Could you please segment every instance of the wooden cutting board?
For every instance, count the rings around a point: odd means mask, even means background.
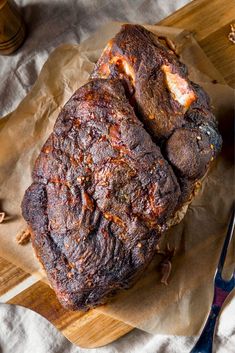
[[[58,328],[71,342],[80,346],[89,348],[101,346],[111,342],[131,331],[133,327],[122,322],[114,319],[95,310],[91,310],[87,313],[73,312],[63,309],[59,303],[52,289],[46,284],[36,279],[19,268],[5,260],[0,258],[0,303],[17,304],[28,308],[42,315]],[[159,23],[159,25],[170,26],[187,29],[195,33],[195,37],[217,69],[218,69],[228,84],[235,88],[235,45],[228,40],[228,35],[230,31],[230,24],[235,23],[235,0],[196,0],[187,5]]]

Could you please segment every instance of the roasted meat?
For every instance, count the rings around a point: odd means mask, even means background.
[[[188,200],[193,190],[196,180],[201,178],[206,172],[210,162],[217,154],[221,147],[221,138],[218,132],[216,119],[211,111],[209,97],[201,87],[188,79],[188,72],[186,66],[180,62],[174,52],[165,46],[151,33],[141,26],[135,25],[124,25],[119,33],[108,43],[96,65],[91,78],[120,78],[125,86],[130,103],[134,106],[136,114],[154,140],[161,148],[165,158],[171,163],[178,178],[182,192],[180,200],[179,207]]]
[[[159,237],[167,229],[167,223],[190,197],[195,184],[207,171],[211,160],[219,152],[221,141],[215,119],[210,110],[209,99],[202,89],[188,79],[186,68],[169,49],[160,43],[155,36],[140,26],[127,24],[107,46],[97,64],[87,84],[77,90],[61,111],[52,132],[35,163],[32,185],[27,189],[22,204],[23,215],[31,229],[33,246],[61,303],[67,308],[85,310],[103,303],[119,289],[131,287],[152,259]]]

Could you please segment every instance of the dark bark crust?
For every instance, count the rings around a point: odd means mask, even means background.
[[[152,259],[159,237],[166,227],[166,223],[191,195],[195,182],[205,174],[211,161],[221,148],[221,138],[217,130],[216,120],[210,110],[209,100],[205,92],[197,85],[189,81],[186,68],[169,49],[165,48],[152,34],[139,25],[125,25],[104,51],[95,68],[88,83],[76,91],[64,107],[56,122],[52,133],[43,147],[34,167],[32,185],[27,189],[22,204],[23,215],[32,230],[32,242],[38,258],[43,265],[50,281],[61,303],[67,308],[83,310],[96,306],[104,302],[119,289],[131,287]],[[171,74],[175,74],[184,79],[195,98],[186,110],[171,94],[162,65],[170,66]]]

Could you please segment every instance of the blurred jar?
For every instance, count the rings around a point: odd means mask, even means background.
[[[0,0],[0,55],[8,55],[18,49],[23,42],[25,38],[26,31],[25,30],[25,25],[21,16],[19,8],[13,0]]]

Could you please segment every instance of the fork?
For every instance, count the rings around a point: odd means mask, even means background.
[[[222,275],[223,267],[226,259],[227,249],[232,238],[235,222],[235,204],[233,204],[233,209],[231,217],[229,224],[227,234],[223,246],[219,261],[218,266],[215,273],[214,282],[214,296],[209,315],[201,334],[198,340],[193,348],[189,353],[212,353],[213,345],[213,339],[215,327],[219,313],[225,300],[235,287],[235,268],[230,280],[223,280]]]

